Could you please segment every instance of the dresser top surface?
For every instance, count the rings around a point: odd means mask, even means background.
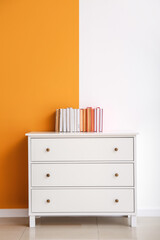
[[[99,133],[95,132],[96,133],[92,132],[59,132],[30,132],[25,134],[26,136],[36,138],[46,138],[44,137],[53,138],[62,138],[85,137],[118,137],[134,137],[139,133],[135,132],[127,131],[122,132],[118,131],[114,131],[112,132],[102,132],[104,133],[98,132]]]

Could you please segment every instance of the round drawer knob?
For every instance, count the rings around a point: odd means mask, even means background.
[[[120,201],[117,199],[115,199],[115,202],[118,203]]]
[[[49,152],[50,150],[50,148],[46,148],[46,151]]]
[[[118,177],[120,175],[117,173],[115,173],[115,177]]]
[[[48,173],[47,172],[46,177],[50,177],[50,174]]]
[[[47,199],[46,202],[49,203],[50,203],[50,199]]]
[[[113,149],[116,151],[118,151],[118,148]]]

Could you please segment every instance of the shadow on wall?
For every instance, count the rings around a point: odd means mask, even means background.
[[[56,111],[49,116],[48,117],[47,121],[48,123],[48,128],[46,128],[51,130],[49,131],[55,131],[55,123]]]
[[[24,133],[34,131],[53,131],[55,123],[55,112],[43,119],[35,126],[29,127],[20,132],[19,128],[17,133],[12,134],[8,142],[7,149],[2,149],[2,155],[0,165],[1,163],[0,170],[1,174],[0,175],[0,188],[1,196],[3,196],[1,200],[1,204],[0,208],[28,208],[28,140]]]
[[[9,147],[7,149],[7,154],[4,156],[1,168],[1,192],[3,197],[1,200],[1,208],[25,208],[28,206],[27,204],[28,188],[27,184],[28,180],[27,171],[28,173],[27,152],[27,139],[25,136]],[[13,141],[14,143],[14,138]],[[5,180],[5,185],[4,183]]]

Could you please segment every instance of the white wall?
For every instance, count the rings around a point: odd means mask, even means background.
[[[80,107],[93,106],[102,106],[104,109],[104,131],[119,130],[135,130],[139,132],[138,143],[138,209],[160,209],[160,0],[80,0]]]

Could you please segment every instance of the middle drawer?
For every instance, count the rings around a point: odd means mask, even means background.
[[[133,186],[133,164],[77,164],[72,164],[66,163],[68,164],[31,164],[31,174],[32,178],[31,183],[33,187],[50,186],[69,186],[67,187],[74,186],[83,186],[81,187],[88,186],[112,186],[110,187],[117,186]]]

